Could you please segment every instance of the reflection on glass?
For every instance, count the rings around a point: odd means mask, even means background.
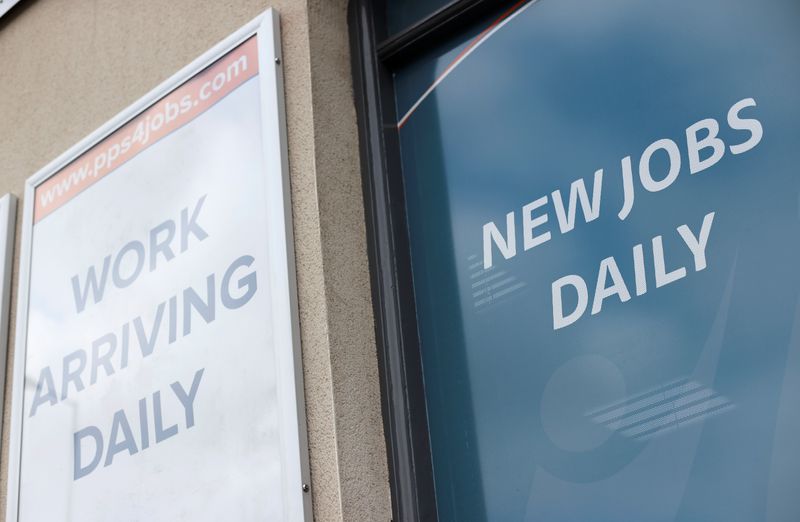
[[[430,15],[449,4],[453,3],[454,0],[385,0],[386,4],[386,17],[389,34],[393,34],[403,30]]]
[[[732,520],[745,522],[800,519],[800,503],[791,492],[800,477],[800,415],[792,401],[800,392],[800,341],[796,336],[800,251],[800,182],[794,160],[800,122],[800,6],[794,1],[681,0],[664,4],[632,1],[543,0],[526,4],[504,18],[485,22],[395,75],[409,229],[439,516],[442,521]]]

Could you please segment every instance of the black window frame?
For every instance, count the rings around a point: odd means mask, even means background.
[[[358,123],[367,238],[380,377],[382,409],[386,442],[394,522],[438,521],[417,322],[412,276],[403,182],[400,164],[400,154],[392,70],[415,59],[479,21],[487,19],[514,4],[515,0],[456,0],[395,35],[386,35],[383,4],[385,0],[350,0],[348,13],[355,101]]]

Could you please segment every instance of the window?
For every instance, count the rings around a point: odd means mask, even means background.
[[[536,0],[517,2],[458,2],[377,43],[384,14],[354,2],[356,66],[375,290],[395,506],[398,520],[482,521],[693,520],[760,520],[800,518],[800,504],[790,494],[800,475],[800,414],[791,405],[800,390],[800,346],[795,327],[800,291],[797,199],[800,192],[793,151],[800,114],[798,7],[792,0],[762,2],[691,0],[663,3],[634,1]]]
[[[429,16],[433,13],[448,6],[457,3],[452,0],[386,0],[385,12],[387,31],[391,34],[397,34],[410,27]]]

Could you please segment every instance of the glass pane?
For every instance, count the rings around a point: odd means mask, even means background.
[[[403,30],[449,4],[455,0],[386,0],[386,15],[388,30],[389,34],[394,34]]]
[[[499,20],[489,20],[395,75],[404,179],[437,498],[441,521],[743,521],[800,520],[800,445],[800,327],[800,181],[795,154],[800,138],[800,4],[794,0],[677,0],[670,2],[562,0],[526,3]]]

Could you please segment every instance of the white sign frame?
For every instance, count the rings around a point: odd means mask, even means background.
[[[7,0],[4,2],[0,2],[0,17],[4,16],[7,12],[19,2],[19,0]]]
[[[282,494],[287,522],[311,522],[310,482],[295,271],[293,234],[281,55],[279,14],[273,9],[269,9],[165,81],[28,179],[25,186],[19,277],[9,452],[6,521],[18,521],[19,506],[24,387],[32,246],[35,189],[70,163],[169,93],[190,80],[204,69],[253,36],[257,37],[260,85],[263,150],[267,171],[281,174],[268,176],[266,197],[270,226],[266,233],[270,265],[269,282],[278,393],[277,407],[280,421],[280,441],[282,461]]]
[[[12,194],[7,194],[0,199],[0,254],[3,264],[0,273],[0,405],[5,405],[4,397],[8,340],[8,331],[10,319],[10,295],[12,274],[13,254],[15,235],[17,198]],[[0,407],[1,412],[4,407]]]

